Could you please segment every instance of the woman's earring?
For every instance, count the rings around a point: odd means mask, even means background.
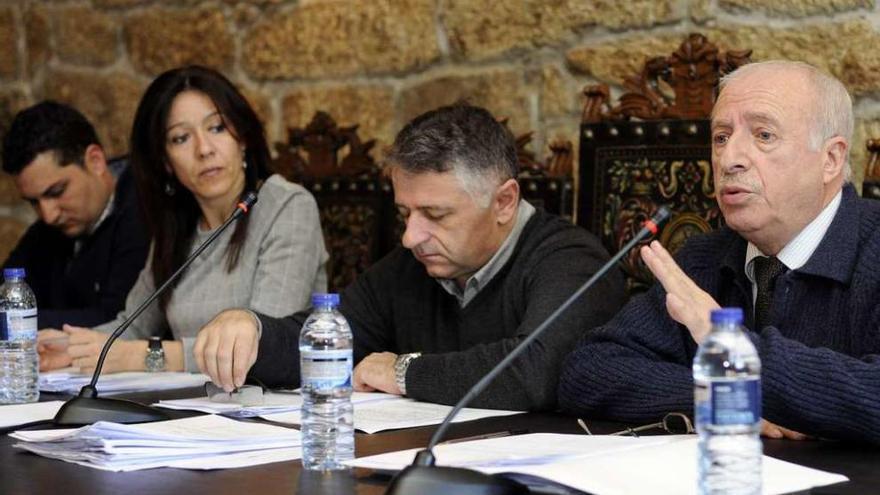
[[[176,192],[176,188],[171,180],[167,180],[165,184],[164,189],[165,194],[168,196],[174,196]]]
[[[242,167],[243,169],[247,169],[247,163],[244,159],[242,162]]]

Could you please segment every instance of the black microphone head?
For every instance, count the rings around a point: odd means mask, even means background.
[[[671,211],[665,206],[661,206],[655,213],[651,220],[653,223],[659,227],[663,225],[671,216]]]
[[[251,207],[257,202],[258,198],[257,194],[253,191],[249,191],[244,195],[236,207],[244,213],[248,213]]]

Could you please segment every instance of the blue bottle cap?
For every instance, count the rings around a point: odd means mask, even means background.
[[[743,312],[741,308],[735,307],[730,307],[713,310],[711,313],[711,323],[732,323],[741,324],[743,320]]]
[[[19,278],[25,278],[25,268],[4,268],[3,273],[4,279]]]
[[[335,293],[314,293],[312,296],[312,307],[331,306],[335,307],[338,306],[340,301],[339,294]]]

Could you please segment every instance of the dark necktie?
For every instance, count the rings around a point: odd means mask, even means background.
[[[786,270],[785,265],[775,257],[762,257],[754,258],[754,272],[757,289],[757,295],[755,303],[755,330],[759,331],[767,322],[769,316],[775,284],[776,278]]]

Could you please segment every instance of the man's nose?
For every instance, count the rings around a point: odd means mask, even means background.
[[[61,209],[58,205],[56,200],[52,199],[40,199],[37,205],[37,212],[42,221],[48,225],[56,225],[61,218]]]
[[[408,249],[412,249],[426,241],[430,236],[425,220],[421,216],[416,213],[411,213],[406,220],[406,227],[402,237],[402,245]]]
[[[745,132],[734,132],[729,137],[727,143],[722,147],[713,152],[715,163],[720,172],[727,174],[733,174],[747,170],[750,166],[751,162],[751,144]]]

